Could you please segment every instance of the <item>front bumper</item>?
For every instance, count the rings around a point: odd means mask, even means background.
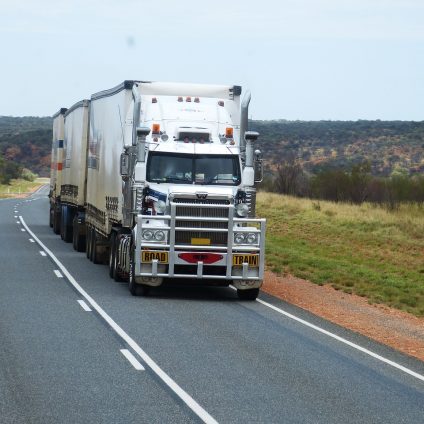
[[[175,206],[171,202],[171,215],[162,215],[158,216],[142,215],[137,215],[135,263],[135,277],[147,285],[152,278],[151,285],[157,285],[161,278],[174,278],[220,280],[225,280],[232,283],[236,288],[243,289],[257,288],[262,285],[265,263],[264,259],[266,220],[254,218],[234,218],[234,205],[228,205],[229,211],[228,218],[204,218],[203,222],[227,222],[226,229],[190,227],[190,222],[203,220],[197,217],[180,216],[176,217]],[[189,245],[176,243],[175,234],[177,220],[185,222],[184,227],[178,227],[177,231],[216,232],[227,233],[227,245]],[[146,242],[141,238],[142,231],[148,228],[159,229],[157,223],[152,223],[156,220],[166,224],[160,228],[168,232],[169,237],[163,244]],[[256,232],[259,238],[259,245],[234,245],[234,226],[237,231]],[[148,262],[141,262],[142,252],[146,251],[167,252],[167,263],[161,263],[160,258],[152,259]],[[191,257],[189,263],[185,258],[186,254]],[[211,255],[215,257],[212,264],[209,260]],[[237,260],[235,266],[233,257],[237,255]],[[146,220],[150,222],[149,226],[145,224]]]

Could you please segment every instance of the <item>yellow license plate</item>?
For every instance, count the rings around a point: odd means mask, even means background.
[[[246,263],[251,267],[259,267],[259,255],[253,254],[234,254],[233,257],[233,266],[241,266],[244,264],[242,263]]]
[[[142,251],[141,254],[141,262],[146,263],[150,263],[154,260],[156,259],[159,263],[163,264],[167,264],[168,262],[168,252],[160,251]]]
[[[209,245],[211,244],[211,240],[208,238],[191,238],[191,244],[194,245]]]

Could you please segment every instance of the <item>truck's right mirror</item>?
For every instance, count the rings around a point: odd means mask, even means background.
[[[254,162],[254,179],[255,183],[259,183],[263,181],[263,172],[264,174],[263,167],[263,160],[261,156],[261,152],[258,150],[255,151]]]
[[[120,159],[120,173],[122,177],[128,177],[129,175],[129,155],[126,153],[122,153]]]

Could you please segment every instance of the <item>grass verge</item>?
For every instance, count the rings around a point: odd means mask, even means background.
[[[49,182],[49,178],[38,178],[32,182],[25,180],[21,179],[17,179],[11,180],[10,184],[6,185],[0,185],[0,198],[5,198],[24,197],[30,193],[31,193],[43,185]]]
[[[424,207],[417,205],[402,205],[398,210],[390,212],[370,204],[364,204],[360,206],[320,201],[314,201],[267,193],[258,193],[257,214],[268,219],[266,257],[268,269],[280,274],[288,273],[321,285],[330,284],[336,289],[366,297],[370,303],[380,303],[406,311],[418,316],[424,316]]]

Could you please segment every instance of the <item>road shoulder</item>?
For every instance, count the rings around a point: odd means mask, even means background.
[[[404,353],[424,361],[424,318],[419,318],[407,313],[382,305],[370,305],[366,298],[344,293],[336,290],[329,285],[319,286],[308,281],[291,276],[279,276],[267,271],[262,290],[267,293],[297,306],[325,319],[391,347]]]

